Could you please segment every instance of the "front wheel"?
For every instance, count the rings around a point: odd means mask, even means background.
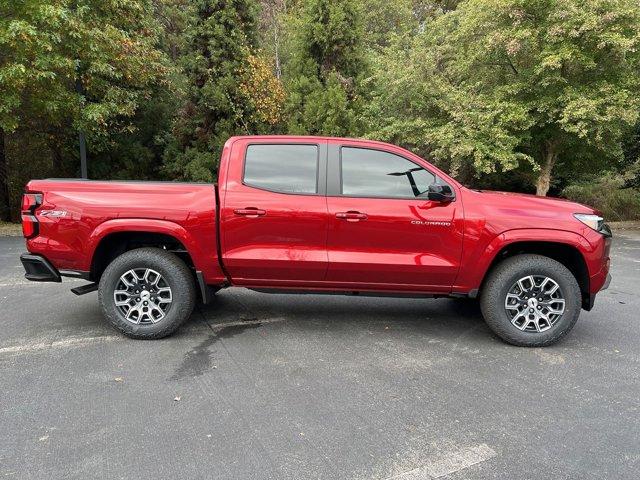
[[[110,263],[103,273],[99,283],[99,301],[105,317],[118,330],[131,338],[142,339],[158,339],[171,334],[191,315],[196,301],[196,294],[193,276],[186,264],[173,254],[158,248],[140,248],[125,252]]]
[[[481,298],[481,307],[486,323],[498,336],[508,343],[519,346],[536,347],[546,346],[555,343],[572,329],[578,318],[581,307],[581,291],[573,274],[562,264],[548,257],[530,254],[512,256],[496,266],[490,273],[483,287]]]

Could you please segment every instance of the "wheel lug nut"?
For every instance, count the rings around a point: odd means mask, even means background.
[[[531,307],[530,312],[533,313],[534,311],[533,307],[532,309]]]
[[[148,302],[145,301],[144,304],[145,306],[148,305]]]

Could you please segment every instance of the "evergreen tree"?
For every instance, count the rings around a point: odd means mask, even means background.
[[[242,70],[246,67],[255,41],[256,27],[256,4],[251,0],[200,0],[197,4],[197,17],[188,34],[187,52],[182,59],[189,84],[188,98],[175,123],[174,136],[165,153],[165,170],[171,177],[202,181],[212,181],[217,160],[222,147],[227,138],[235,134],[252,132],[252,126],[247,119],[246,104],[242,90]]]
[[[363,31],[360,15],[356,2],[352,0],[306,0],[299,22],[291,65],[285,75],[288,88],[287,115],[289,132],[299,134],[319,134],[343,136],[360,134],[362,130],[360,115],[362,108],[362,82],[366,64],[362,44]]]

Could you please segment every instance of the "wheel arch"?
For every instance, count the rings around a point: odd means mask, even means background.
[[[589,310],[592,302],[589,286],[590,280],[589,272],[586,260],[581,250],[589,245],[584,238],[571,232],[564,232],[560,235],[553,231],[547,231],[545,237],[540,239],[540,232],[536,230],[536,236],[527,238],[523,232],[519,231],[514,235],[503,234],[494,247],[494,253],[485,269],[479,285],[479,291],[481,291],[485,282],[493,268],[507,258],[520,254],[538,254],[552,259],[562,264],[571,272],[578,282],[582,296],[582,307]]]
[[[198,270],[197,262],[193,250],[193,240],[187,231],[182,227],[172,222],[164,221],[126,219],[126,221],[116,220],[105,222],[96,228],[89,239],[88,246],[89,255],[87,268],[89,272],[89,276],[92,281],[98,281],[107,265],[115,258],[126,251],[136,248],[153,246],[173,252],[183,260],[191,269]]]

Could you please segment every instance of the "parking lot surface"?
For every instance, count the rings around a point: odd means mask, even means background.
[[[640,233],[627,232],[614,238],[611,288],[598,296],[594,310],[583,313],[572,333],[560,344],[539,350],[507,346],[490,333],[473,302],[444,299],[405,299],[302,295],[267,295],[234,288],[219,292],[213,304],[200,307],[175,336],[157,341],[134,341],[117,334],[102,319],[95,293],[76,298],[68,289],[83,282],[66,280],[61,284],[38,284],[25,281],[18,256],[25,249],[22,238],[0,238],[0,478],[33,479],[135,478],[424,480],[434,478],[461,479],[638,479],[640,465]]]

